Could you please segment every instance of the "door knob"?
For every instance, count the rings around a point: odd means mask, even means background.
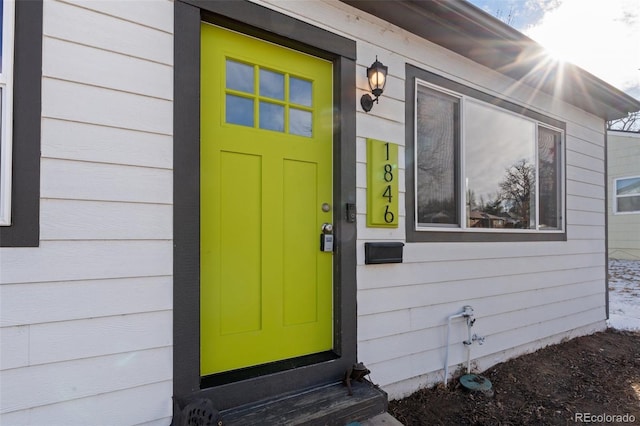
[[[330,223],[324,223],[321,228],[323,234],[332,234],[333,230],[333,225]]]

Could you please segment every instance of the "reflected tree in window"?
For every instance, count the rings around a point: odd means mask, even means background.
[[[535,221],[532,215],[532,207],[535,188],[535,165],[530,163],[525,159],[521,159],[506,170],[504,179],[500,183],[501,194],[504,211],[510,215],[519,222],[517,227],[528,228],[535,226]]]

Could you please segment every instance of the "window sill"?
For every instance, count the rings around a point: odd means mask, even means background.
[[[406,241],[409,243],[414,242],[506,242],[567,241],[567,236],[566,231],[543,231],[529,230],[513,231],[491,230],[487,229],[479,230],[440,229],[436,230],[423,230],[407,229]]]

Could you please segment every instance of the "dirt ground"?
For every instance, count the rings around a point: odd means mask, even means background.
[[[405,425],[560,425],[588,423],[593,424],[623,424],[640,425],[640,332],[623,332],[610,329],[605,332],[578,338],[560,344],[547,347],[530,354],[497,365],[481,374],[492,382],[493,392],[469,392],[455,380],[450,382],[446,390],[442,385],[419,391],[404,399],[390,402],[388,411]]]

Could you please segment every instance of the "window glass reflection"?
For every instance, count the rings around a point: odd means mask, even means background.
[[[535,228],[535,200],[536,176],[535,137],[536,123],[485,104],[469,100],[466,104],[465,138],[465,176],[466,190],[467,226],[473,228],[519,228],[528,229]]]
[[[308,81],[299,79],[291,76],[290,81],[290,102],[306,106],[312,106],[312,83]]]
[[[623,212],[627,213],[632,212],[640,212],[640,196],[636,196],[634,197],[630,197],[618,198],[617,203],[617,212]]]
[[[254,126],[253,100],[251,99],[241,97],[228,94],[226,96],[226,122],[229,123],[252,127]]]
[[[254,93],[254,67],[249,65],[230,60],[226,60],[226,87],[229,89],[250,93]]]
[[[627,178],[623,178],[616,180],[616,213],[631,213],[640,212],[640,177],[631,177]]]
[[[260,102],[260,117],[259,122],[262,129],[272,130],[282,132],[284,131],[284,107],[280,105],[275,104],[266,102]]]
[[[459,99],[424,87],[419,87],[417,95],[416,130],[417,195],[417,219],[419,225],[432,224],[439,226],[459,226],[459,212],[456,187],[456,153],[459,137],[459,113],[460,103]]]
[[[284,75],[279,73],[261,69],[260,72],[260,96],[267,97],[280,100],[284,100]]]
[[[616,185],[616,195],[640,195],[640,177],[633,178],[629,178],[621,179],[617,180]]]
[[[289,121],[290,133],[303,136],[310,137],[312,136],[312,116],[311,112],[297,109],[293,108],[290,108],[289,117]]]
[[[538,168],[539,182],[539,223],[540,229],[560,229],[560,212],[561,206],[560,193],[558,183],[560,179],[560,167],[559,156],[561,137],[560,132],[543,127],[539,127],[538,132],[538,160],[539,164]]]

